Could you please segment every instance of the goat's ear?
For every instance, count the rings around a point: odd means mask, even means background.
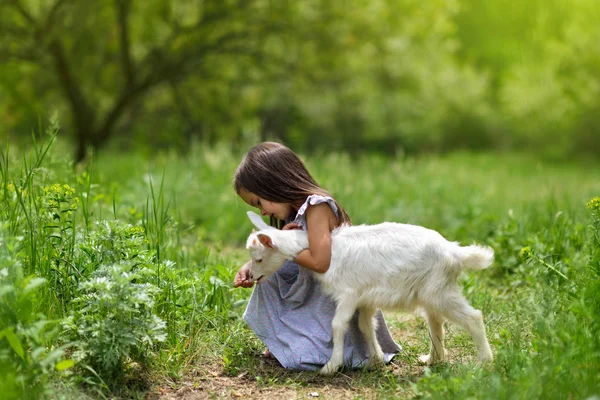
[[[261,233],[260,232],[257,236],[258,240],[266,247],[273,249],[275,247],[271,238],[271,237],[265,234]]]
[[[252,223],[260,230],[267,228],[269,228],[269,225],[257,214],[251,211],[248,211],[247,214]]]

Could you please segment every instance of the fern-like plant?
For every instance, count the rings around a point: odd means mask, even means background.
[[[92,368],[106,383],[112,383],[117,381],[128,362],[145,363],[147,354],[155,343],[165,341],[165,323],[153,312],[154,302],[153,297],[157,291],[156,287],[145,281],[144,276],[148,271],[142,268],[135,270],[132,262],[123,262],[117,264],[103,265],[93,273],[91,279],[81,283],[79,287],[79,295],[75,300],[79,305],[69,318],[67,326],[76,339],[77,349],[73,357]]]

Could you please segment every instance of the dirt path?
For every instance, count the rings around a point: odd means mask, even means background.
[[[323,377],[313,373],[286,372],[274,359],[260,359],[260,369],[262,378],[258,379],[245,372],[233,377],[224,374],[220,361],[196,369],[179,381],[176,385],[166,382],[155,387],[147,398],[153,400],[193,400],[218,398],[233,399],[339,399],[356,398],[371,399],[378,398],[381,390],[378,384],[379,377],[383,381],[385,374],[393,374],[397,380],[407,382],[392,389],[396,398],[409,398],[414,396],[410,383],[416,381],[423,373],[424,367],[416,363],[415,348],[421,350],[427,348],[426,328],[422,320],[411,315],[391,313],[386,313],[386,321],[395,340],[403,346],[403,351],[388,365],[375,372],[365,374],[365,371],[356,370],[339,373],[332,377]],[[449,350],[450,362],[459,358],[457,351]],[[270,377],[268,382],[264,382],[264,377]]]

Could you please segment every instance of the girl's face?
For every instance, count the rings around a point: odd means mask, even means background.
[[[289,203],[278,203],[266,200],[261,198],[255,194],[241,187],[239,194],[243,201],[250,205],[250,206],[258,208],[263,216],[268,215],[284,221],[288,219],[295,211],[294,207]]]

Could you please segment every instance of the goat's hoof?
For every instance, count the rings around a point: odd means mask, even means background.
[[[328,362],[328,363],[324,365],[324,367],[320,370],[320,374],[325,375],[331,375],[338,371],[339,365],[335,365],[334,363]]]
[[[485,364],[493,362],[493,356],[491,352],[491,351],[484,354],[480,354],[478,357],[478,363],[482,365]]]
[[[436,363],[444,361],[436,357],[434,357],[430,354],[426,354],[428,355],[423,355],[418,357],[420,363],[427,365],[432,365]]]
[[[423,355],[418,357],[419,361],[421,364],[430,365],[432,362],[432,358],[428,353],[427,355]]]
[[[383,355],[381,358],[377,357],[371,357],[365,364],[365,368],[368,369],[373,369],[378,368],[386,363],[384,363]]]
[[[443,358],[440,357],[438,353],[432,353],[425,355],[419,356],[419,361],[423,364],[430,365],[438,363],[443,362],[447,359],[448,353],[446,349],[444,347],[443,352]]]

